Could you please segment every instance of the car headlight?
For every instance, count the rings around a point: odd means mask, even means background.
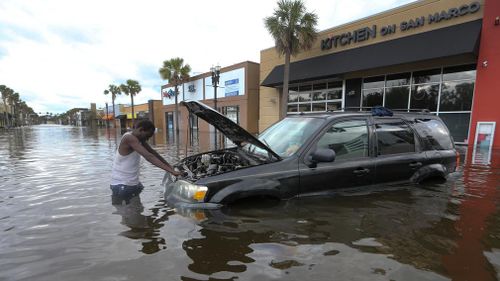
[[[197,185],[183,180],[178,180],[174,185],[172,192],[174,194],[184,199],[186,199],[191,202],[203,202],[205,198],[205,196],[208,190],[208,187],[204,186]]]

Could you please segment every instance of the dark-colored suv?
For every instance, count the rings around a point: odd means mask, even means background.
[[[256,138],[233,122],[204,104],[196,101],[180,102],[191,112],[214,126],[236,145],[233,147],[199,154],[187,157],[174,166],[185,174],[175,179],[166,174],[164,179],[165,195],[168,202],[186,207],[209,208],[231,203],[239,199],[257,196],[267,196],[284,199],[297,196],[322,194],[336,189],[410,181],[418,183],[430,178],[444,178],[457,167],[459,157],[447,128],[438,117],[427,113],[396,113],[391,116],[375,116],[370,112],[342,112],[298,115],[290,116],[274,124]]]

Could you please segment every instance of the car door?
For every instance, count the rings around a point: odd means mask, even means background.
[[[368,118],[364,117],[359,118],[341,119],[333,122],[326,127],[323,131],[311,144],[301,161],[299,161],[300,192],[301,194],[321,192],[341,188],[356,186],[368,185],[372,183],[375,167],[371,157],[370,148],[370,139],[371,131]],[[333,149],[337,155],[333,162],[321,162],[314,165],[311,161],[311,154],[319,148],[326,148]]]
[[[417,138],[412,128],[404,120],[396,118],[374,118],[374,122],[376,142],[375,150],[376,152],[376,172],[375,183],[381,183],[407,181],[421,167],[426,164],[426,154],[418,148]]]

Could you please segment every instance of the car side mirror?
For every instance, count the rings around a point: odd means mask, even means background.
[[[333,149],[323,148],[317,148],[311,155],[311,162],[309,166],[311,168],[315,168],[317,165],[317,163],[324,162],[333,162],[335,159],[336,155],[334,150]]]

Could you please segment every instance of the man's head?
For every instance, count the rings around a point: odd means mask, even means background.
[[[156,129],[153,123],[149,120],[143,120],[138,122],[135,126],[133,133],[141,142],[147,140],[151,137],[152,137]]]

